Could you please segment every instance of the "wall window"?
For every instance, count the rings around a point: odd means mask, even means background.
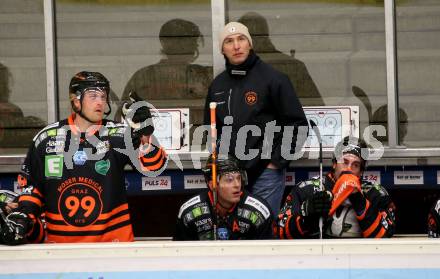
[[[400,112],[400,138],[401,144],[411,147],[440,147],[440,116],[438,112],[440,105],[440,2],[435,0],[409,0],[397,5],[396,11],[398,67],[398,76]]]
[[[16,148],[27,148],[35,134],[47,123],[46,81],[44,33],[43,1],[8,0],[0,2],[0,15],[1,19],[0,28],[0,144],[1,154],[5,154]]]
[[[304,106],[339,105],[355,105],[360,107],[360,133],[362,137],[364,128],[373,122],[373,115],[379,110],[386,106],[386,67],[384,21],[384,6],[380,1],[250,1],[230,0],[227,13],[230,21],[241,21],[247,25],[253,38],[255,51],[261,58],[289,76],[301,101]]]
[[[127,100],[129,91],[134,90],[140,96],[158,108],[190,107],[190,122],[197,124],[202,122],[204,101],[212,76],[211,8],[209,0],[201,1],[160,1],[86,1],[64,0],[57,3],[57,26],[61,112],[63,118],[70,114],[70,104],[68,100],[68,85],[71,78],[78,71],[85,70],[102,72],[110,81],[112,90],[111,95],[113,113],[109,118],[114,118],[122,100]]]

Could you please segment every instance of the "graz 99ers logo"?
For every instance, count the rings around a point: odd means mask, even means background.
[[[71,225],[80,227],[89,225],[94,223],[100,215],[102,210],[102,201],[100,195],[97,190],[88,184],[76,183],[65,188],[61,193],[58,204],[59,211],[65,221],[66,222]]]

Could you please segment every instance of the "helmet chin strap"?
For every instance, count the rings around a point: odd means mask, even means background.
[[[106,103],[109,109],[109,110],[108,112],[104,112],[105,117],[109,116],[110,115],[112,110],[111,107],[110,102],[110,98],[109,98],[110,96],[108,95],[107,101]]]

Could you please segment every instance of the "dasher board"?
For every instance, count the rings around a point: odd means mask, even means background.
[[[0,245],[0,266],[5,267],[0,270],[0,278],[124,278],[207,278],[211,279],[238,278],[266,279],[305,278],[347,279],[360,278],[437,278],[440,273],[440,241],[426,238],[395,238],[393,239],[343,239],[321,240],[269,240],[247,241],[190,241],[186,242],[158,241],[126,243],[60,244],[40,244],[9,247]]]

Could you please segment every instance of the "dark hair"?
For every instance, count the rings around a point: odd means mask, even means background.
[[[366,165],[366,161],[368,158],[368,147],[365,141],[356,137],[347,136],[335,146],[332,162],[335,163],[345,154],[349,153],[355,155],[361,159],[361,171],[365,170]]]

